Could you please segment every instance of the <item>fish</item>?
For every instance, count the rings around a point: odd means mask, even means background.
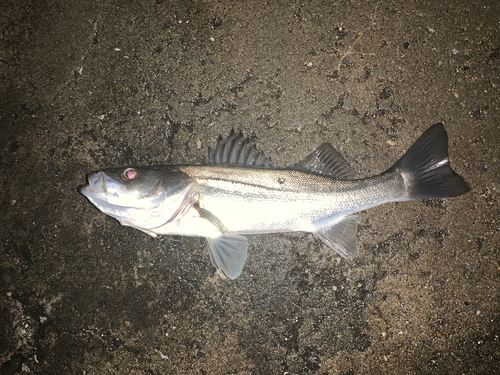
[[[354,169],[330,143],[324,143],[301,161],[289,167],[278,167],[247,138],[233,129],[225,140],[220,135],[214,149],[208,148],[208,156],[204,164],[148,166],[134,166],[106,169],[87,175],[88,184],[79,187],[78,191],[102,212],[118,220],[122,225],[135,228],[153,237],[160,235],[205,237],[211,262],[222,278],[236,279],[241,273],[247,258],[248,240],[244,235],[291,232],[309,232],[344,258],[359,255],[356,239],[357,225],[356,213],[388,202],[457,197],[471,190],[466,181],[451,168],[448,153],[448,136],[442,123],[437,123],[426,130],[394,165],[381,174],[365,178],[357,178]]]

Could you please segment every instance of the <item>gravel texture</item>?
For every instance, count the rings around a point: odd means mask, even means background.
[[[500,264],[499,148],[500,140],[500,2],[496,1],[268,1],[53,1],[3,1],[0,5],[0,229],[0,373],[63,374],[500,374],[499,284]],[[388,204],[360,213],[358,241],[362,256],[346,262],[309,234],[249,235],[249,259],[240,278],[230,282],[215,276],[202,238],[151,238],[100,213],[77,190],[88,173],[108,167],[202,162],[219,134],[227,135],[232,127],[245,133],[279,165],[293,165],[326,140],[334,145],[362,177],[380,173],[392,165],[427,127],[442,121],[448,132],[451,164],[469,183],[472,191],[460,198]]]

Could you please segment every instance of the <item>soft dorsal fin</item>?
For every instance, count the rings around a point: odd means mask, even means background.
[[[324,143],[312,153],[304,159],[290,168],[294,170],[328,176],[336,179],[349,180],[355,178],[355,171],[349,164],[334,148],[330,143]]]
[[[248,137],[245,139],[241,131],[237,135],[233,129],[232,129],[227,139],[223,139],[220,135],[215,149],[208,148],[208,157],[206,161],[207,164],[225,164],[252,167],[269,168],[273,167],[270,161],[270,158],[266,157],[262,151],[257,151],[255,145],[251,143]]]

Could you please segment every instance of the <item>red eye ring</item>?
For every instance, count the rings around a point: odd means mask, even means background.
[[[138,175],[139,174],[137,169],[133,168],[128,168],[122,171],[122,179],[125,180],[131,180],[135,179]]]

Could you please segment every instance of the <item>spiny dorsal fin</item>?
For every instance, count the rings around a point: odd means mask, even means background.
[[[289,168],[291,169],[309,173],[313,173],[330,177],[337,179],[348,180],[355,178],[355,171],[343,157],[336,151],[332,145],[328,143],[325,143],[320,146],[312,153],[300,162]]]
[[[227,139],[223,139],[220,135],[215,149],[208,148],[208,157],[206,161],[207,164],[226,164],[243,166],[248,167],[252,167],[269,168],[274,166],[270,163],[270,158],[266,157],[262,151],[257,151],[254,144],[251,143],[248,137],[245,139],[241,131],[237,135],[233,129],[232,129]]]

